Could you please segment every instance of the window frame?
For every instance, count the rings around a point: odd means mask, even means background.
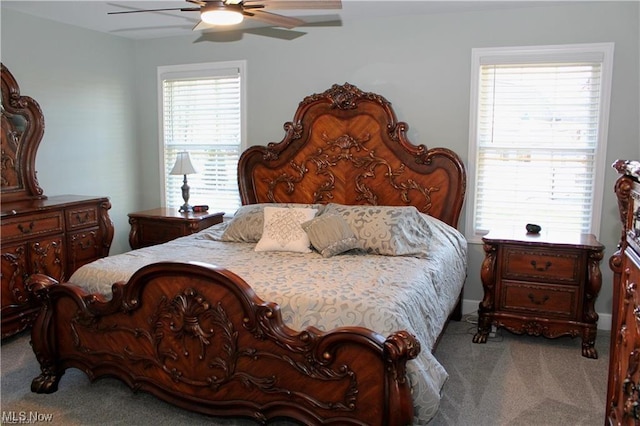
[[[594,189],[591,202],[591,224],[589,233],[599,236],[603,204],[605,167],[613,65],[614,42],[578,44],[508,47],[473,48],[471,58],[470,102],[469,124],[468,179],[469,188],[465,220],[465,236],[470,243],[482,243],[481,237],[487,233],[476,230],[476,196],[478,145],[478,125],[480,82],[480,69],[482,65],[513,64],[531,64],[555,62],[560,63],[584,60],[601,60],[601,79],[600,108],[598,120],[597,144],[595,152],[593,185]]]
[[[247,60],[236,60],[234,61],[225,61],[175,65],[157,66],[157,72],[158,126],[158,136],[160,183],[160,199],[163,206],[166,204],[166,190],[167,174],[165,169],[164,156],[165,145],[164,124],[164,105],[163,80],[168,76],[189,78],[200,77],[205,78],[219,75],[222,70],[233,68],[237,68],[240,76],[240,134],[240,144],[239,149],[240,153],[244,152],[247,148]],[[225,212],[225,215],[232,215],[234,212]],[[209,207],[215,209],[215,205]]]

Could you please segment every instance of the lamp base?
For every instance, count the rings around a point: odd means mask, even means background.
[[[183,180],[183,184],[181,188],[182,193],[182,197],[184,201],[184,204],[180,207],[179,212],[184,212],[182,213],[191,212],[193,211],[192,205],[191,207],[188,203],[188,201],[190,196],[189,192],[190,188],[187,182],[187,176],[185,173]]]

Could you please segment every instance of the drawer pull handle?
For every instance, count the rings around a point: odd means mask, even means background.
[[[90,218],[89,212],[85,212],[85,214],[83,218],[78,212],[76,215],[76,219],[79,224],[83,224],[89,220]]]
[[[29,224],[28,228],[25,228],[22,224],[18,224],[17,227],[23,234],[30,234],[33,230],[35,226],[35,224],[33,221]]]
[[[534,259],[533,261],[532,259],[531,264],[536,271],[540,272],[544,272],[548,270],[552,265],[553,264],[549,261],[546,262],[544,266],[539,267],[538,268],[537,263]]]
[[[531,302],[537,305],[544,305],[549,298],[549,297],[550,296],[546,295],[541,299],[543,300],[536,300],[534,295],[530,293],[529,295],[528,293],[528,298],[529,298]]]

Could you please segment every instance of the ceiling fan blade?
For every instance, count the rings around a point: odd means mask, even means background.
[[[242,6],[243,10],[250,10],[248,11],[255,9],[263,9],[266,7],[262,4],[250,5],[242,3],[244,4]]]
[[[241,40],[245,34],[249,34],[285,40],[292,40],[306,34],[306,33],[294,30],[289,30],[271,27],[263,27],[259,28],[239,29],[233,30],[229,30],[218,32],[206,31],[202,32],[198,39],[195,40],[194,43],[205,42],[229,42]]]
[[[283,29],[271,27],[263,27],[261,28],[246,29],[245,32],[246,33],[257,35],[284,40],[292,40],[301,37],[307,33],[299,31]]]
[[[244,0],[245,6],[249,6],[253,3],[262,3],[265,9],[276,10],[280,10],[289,9],[293,10],[312,9],[342,9],[342,4],[341,0]]]
[[[163,8],[159,9],[154,9],[132,10],[126,11],[108,12],[107,14],[111,15],[112,14],[123,14],[136,13],[147,12],[170,11],[200,11],[200,8]]]
[[[251,12],[245,12],[245,16],[265,22],[272,25],[289,29],[305,24],[303,20],[296,18],[279,15],[267,12],[260,10],[251,10]]]

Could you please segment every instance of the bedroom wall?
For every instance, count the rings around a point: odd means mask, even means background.
[[[1,59],[17,80],[22,94],[32,97],[39,103],[45,118],[45,131],[36,159],[37,179],[47,196],[73,194],[109,197],[112,204],[110,212],[116,231],[111,250],[112,254],[129,250],[127,213],[137,208],[138,194],[138,150],[136,136],[135,116],[137,107],[133,93],[135,72],[131,59],[134,55],[134,46],[130,40],[41,19],[3,9],[1,19]]]
[[[599,239],[607,246],[602,266],[603,286],[596,308],[606,319],[611,310],[611,275],[607,263],[619,239],[619,222],[612,189],[616,177],[609,165],[617,158],[640,158],[639,102],[640,92],[639,4],[635,2],[570,2],[556,7],[542,2],[540,6],[524,9],[399,17],[379,17],[328,28],[305,28],[305,36],[288,41],[247,34],[241,40],[222,42],[203,39],[200,34],[154,40],[131,41],[16,14],[2,17],[3,63],[7,36],[21,42],[22,48],[9,46],[8,65],[15,67],[24,91],[48,106],[47,131],[38,162],[40,182],[48,194],[75,192],[106,194],[112,198],[118,241],[126,241],[128,230],[126,212],[160,205],[156,69],[161,65],[246,59],[247,63],[248,107],[248,145],[280,141],[283,136],[282,123],[291,119],[300,100],[309,93],[322,92],[334,83],[350,82],[363,90],[380,93],[392,102],[399,119],[410,124],[409,137],[414,143],[447,147],[458,152],[466,163],[468,156],[469,89],[471,48],[476,47],[603,42],[615,42],[614,76],[606,163],[605,202]],[[470,310],[475,310],[483,292],[478,274],[483,256],[481,247],[472,243],[470,247],[469,275],[464,293]],[[85,100],[86,109],[77,107],[69,92]],[[96,98],[101,98],[102,114],[93,114]],[[129,244],[121,243],[111,253],[127,250]],[[95,182],[86,179],[90,171],[97,172]],[[75,161],[62,163],[56,161],[69,155]],[[108,159],[91,164],[86,158]],[[33,53],[26,57],[24,45]]]

